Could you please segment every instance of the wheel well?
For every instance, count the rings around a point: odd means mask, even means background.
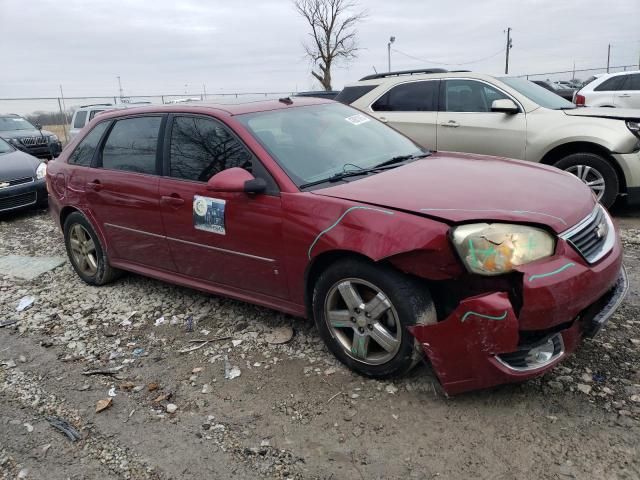
[[[348,258],[359,258],[371,262],[372,260],[366,256],[353,251],[343,250],[335,250],[324,252],[313,259],[307,269],[305,276],[305,302],[308,318],[313,319],[312,305],[313,289],[318,278],[323,271],[335,262]]]
[[[60,224],[62,228],[64,228],[64,224],[69,215],[74,212],[79,212],[79,210],[73,207],[66,206],[61,210],[60,215]]]
[[[539,162],[548,165],[553,165],[559,160],[571,154],[578,153],[591,153],[599,155],[609,162],[615,169],[618,179],[620,188],[620,192],[626,192],[626,182],[623,171],[607,149],[597,144],[586,142],[572,142],[558,146],[551,150]]]

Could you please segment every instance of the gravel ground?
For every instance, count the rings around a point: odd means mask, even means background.
[[[640,479],[640,289],[640,225],[636,212],[622,211],[620,215],[632,290],[626,302],[599,336],[585,343],[579,352],[543,378],[452,398],[443,397],[425,364],[394,383],[362,379],[338,364],[322,344],[311,323],[262,308],[189,290],[130,274],[111,285],[98,288],[87,286],[75,275],[69,263],[28,282],[0,276],[0,323],[18,319],[18,323],[0,329],[0,478],[86,479],[245,478],[337,479],[436,478]],[[0,218],[0,254],[65,256],[62,238],[46,212],[36,211]],[[77,430],[80,438],[74,443],[49,424],[55,416]],[[21,297],[35,296],[34,304],[22,313],[15,310]],[[107,408],[96,414],[96,405],[103,401]]]

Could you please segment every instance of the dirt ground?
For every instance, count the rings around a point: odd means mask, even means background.
[[[306,479],[639,479],[640,472],[640,210],[617,209],[632,287],[627,301],[597,338],[586,342],[578,353],[541,379],[450,398],[443,397],[426,364],[395,382],[378,382],[355,375],[337,363],[324,347],[311,323],[232,300],[212,296],[131,274],[111,285],[95,289],[82,283],[67,263],[29,282],[0,275],[0,322],[18,321],[0,329],[0,477],[8,479],[190,479],[194,478],[231,479],[279,478]],[[0,255],[65,256],[62,238],[46,212],[36,211],[0,218]],[[52,416],[67,421],[82,437],[74,443],[48,423]],[[21,297],[35,296],[34,305],[22,312],[15,311]],[[272,336],[285,333],[295,332],[291,341],[274,345]],[[96,414],[96,402],[110,399],[111,406]],[[242,372],[237,378],[225,379],[225,372]],[[83,374],[101,368],[103,374]]]

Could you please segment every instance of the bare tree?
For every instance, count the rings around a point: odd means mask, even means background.
[[[321,82],[324,89],[328,91],[332,89],[331,67],[339,60],[349,61],[357,56],[356,25],[366,17],[366,11],[357,10],[358,4],[351,0],[294,0],[294,4],[297,11],[307,22],[312,30],[309,34],[312,40],[304,45],[307,55],[319,69],[320,73],[312,70],[312,75]]]

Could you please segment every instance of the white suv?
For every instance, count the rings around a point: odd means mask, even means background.
[[[98,113],[110,110],[129,108],[152,103],[144,101],[145,102],[137,102],[114,104],[108,103],[84,105],[78,108],[74,113],[71,122],[69,133],[70,139],[73,139],[81,129],[91,121]]]
[[[346,87],[335,99],[350,104],[399,130],[418,143],[430,149],[484,154],[533,161],[555,166],[576,175],[589,186],[600,201],[608,207],[613,204],[619,194],[627,195],[631,202],[640,201],[640,110],[597,108],[580,108],[555,94],[525,79],[509,77],[500,78],[469,72],[449,72],[439,69],[428,71],[410,71],[371,75]]]
[[[608,107],[625,108],[635,108],[640,109],[640,70],[601,75],[578,91],[575,95],[574,102],[580,106]]]

